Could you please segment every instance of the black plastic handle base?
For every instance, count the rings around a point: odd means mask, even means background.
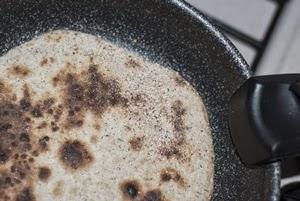
[[[300,155],[300,74],[287,74],[285,75],[276,75],[253,77],[248,80],[242,87],[237,90],[230,100],[230,116],[229,123],[232,139],[243,162],[249,165],[258,165]]]

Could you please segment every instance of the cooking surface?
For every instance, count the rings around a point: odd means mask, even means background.
[[[3,0],[0,11],[0,25],[1,29],[0,40],[1,54],[25,41],[29,40],[37,34],[62,27],[94,34],[99,34],[108,39],[116,41],[122,46],[135,50],[153,61],[167,66],[176,70],[198,90],[207,108],[212,129],[216,158],[215,163],[216,169],[213,201],[232,200],[257,200],[261,198],[268,200],[276,200],[278,193],[278,168],[277,164],[257,169],[250,169],[244,166],[240,161],[231,142],[226,120],[229,98],[233,91],[250,75],[247,66],[228,42],[193,9],[181,2],[173,1],[156,1],[156,5],[146,0],[142,5],[138,0],[109,1],[105,3],[101,1],[47,1],[43,0],[31,1]]]

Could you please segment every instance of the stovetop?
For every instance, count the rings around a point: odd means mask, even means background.
[[[232,41],[242,54],[246,60],[256,73],[258,75],[285,73],[295,73],[300,72],[300,68],[298,65],[300,62],[300,57],[297,55],[300,50],[300,38],[298,37],[300,33],[300,1],[294,0],[254,0],[250,1],[242,0],[186,0],[204,13],[210,16],[212,19],[224,32]]]

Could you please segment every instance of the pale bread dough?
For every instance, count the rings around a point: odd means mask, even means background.
[[[38,36],[30,41],[12,49],[0,58],[0,66],[1,82],[8,88],[3,90],[0,98],[4,100],[11,95],[16,94],[12,100],[18,102],[23,96],[25,83],[29,88],[32,104],[47,97],[55,98],[55,106],[62,104],[62,115],[56,124],[60,129],[54,132],[50,124],[52,116],[45,113],[39,118],[32,117],[31,126],[31,143],[35,143],[41,137],[47,135],[50,139],[48,143],[49,148],[35,157],[27,176],[13,187],[3,189],[6,195],[11,200],[22,201],[22,197],[32,194],[29,200],[44,201],[56,200],[63,201],[94,201],[147,200],[143,195],[154,189],[161,191],[161,201],[206,201],[210,199],[213,189],[214,163],[214,156],[212,138],[206,111],[202,100],[195,89],[176,72],[158,64],[150,62],[135,53],[93,35],[73,31],[59,30]],[[76,75],[80,79],[87,79],[79,72],[86,71],[92,64],[105,79],[115,80],[120,88],[119,95],[124,99],[123,103],[108,106],[100,115],[96,115],[93,109],[87,107],[84,112],[82,125],[75,128],[63,127],[68,111],[68,107],[64,101],[66,85],[63,81],[59,81],[55,87],[53,80],[59,73],[62,77],[69,73]],[[81,168],[67,168],[60,159],[59,152],[63,143],[69,140],[77,140],[86,146],[90,158],[87,165]],[[122,192],[121,188],[125,181],[135,181],[139,183],[140,188],[136,198],[131,199]],[[47,167],[52,172],[46,180],[38,179],[38,172],[40,167]],[[9,161],[4,164],[0,164],[0,173],[8,170],[13,162]],[[48,127],[41,129],[36,129],[45,119]],[[166,181],[162,181],[161,175],[164,171],[171,174],[166,176]],[[26,187],[28,192],[23,192]],[[174,173],[177,177],[173,178]]]

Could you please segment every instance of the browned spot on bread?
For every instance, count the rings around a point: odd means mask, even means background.
[[[19,162],[18,163],[11,166],[10,169],[10,173],[8,173],[8,170],[6,173],[11,175],[10,177],[14,178],[15,182],[15,184],[18,184],[18,181],[17,180],[21,181],[25,179],[26,179],[26,178],[30,172],[30,168],[29,168],[27,163],[23,163]]]
[[[77,106],[84,101],[85,90],[83,84],[80,83],[72,74],[68,74],[65,80],[65,81],[67,85],[67,98],[66,102],[72,106],[74,107]]]
[[[0,93],[3,93],[6,89],[5,83],[2,81],[0,81]]]
[[[0,172],[0,189],[3,190],[1,189],[6,189],[13,185],[14,185],[10,174],[6,172]]]
[[[91,64],[94,64],[94,57],[92,56],[90,56],[89,60]]]
[[[145,194],[145,195],[143,199],[143,201],[162,201],[164,200],[162,194],[160,190],[156,189],[149,191]]]
[[[135,151],[140,151],[143,145],[144,137],[136,137],[132,138],[129,142],[131,149]]]
[[[97,71],[98,66],[94,65],[90,65],[87,71],[82,72],[80,75],[72,73],[67,73],[63,78],[65,85],[65,91],[63,96],[65,97],[65,104],[68,108],[69,114],[66,119],[66,128],[79,127],[83,124],[83,112],[88,110],[96,116],[100,116],[107,110],[111,107],[118,106],[122,106],[126,105],[128,101],[121,96],[121,90],[117,80],[104,78],[104,76]]]
[[[66,63],[65,61],[65,66],[68,70],[69,69],[73,68],[74,70],[75,66],[75,64],[74,66],[71,62],[67,61]]]
[[[172,175],[167,172],[162,172],[160,175],[160,180],[164,182],[165,182],[169,181],[173,179]]]
[[[8,83],[3,80],[0,79],[0,95],[1,95],[0,97],[3,96],[5,97],[4,100],[11,100],[15,101],[15,98],[17,98],[13,96],[17,96],[13,93],[13,88],[11,84]]]
[[[170,145],[165,147],[160,148],[160,154],[167,157],[169,159],[174,156],[176,156],[174,157],[178,159],[182,158],[182,156],[179,149],[176,144],[173,145],[172,143],[170,147]]]
[[[12,85],[2,80],[0,80],[0,101],[3,102],[13,102],[17,101],[17,97],[15,93],[13,92],[16,90],[14,90]]]
[[[65,67],[64,69],[63,69],[59,72],[53,77],[52,78],[52,83],[54,87],[60,86],[64,84],[64,80],[66,76],[66,70],[70,70],[67,68],[71,68],[69,67],[73,65],[72,64],[68,62],[66,62]]]
[[[33,193],[33,191],[31,187],[27,187],[25,188],[16,196],[15,201],[35,201],[36,199]]]
[[[25,66],[21,64],[19,64],[12,66],[9,70],[9,72],[10,74],[18,77],[23,78],[29,75],[30,75],[31,71]]]
[[[40,118],[43,117],[43,113],[44,113],[54,104],[55,100],[52,98],[48,98],[44,100],[39,101],[35,104],[33,106],[30,102],[30,97],[26,98],[27,96],[24,95],[24,97],[21,101],[20,105],[21,104],[22,104],[24,108],[31,111],[30,113],[32,117],[36,118]]]
[[[53,110],[52,108],[51,108],[47,110],[47,113],[51,115],[52,115],[54,111]]]
[[[168,201],[159,189],[152,189],[148,191],[144,192],[144,191],[139,183],[135,180],[126,180],[119,185],[122,196],[124,201]]]
[[[37,128],[38,129],[43,129],[47,127],[47,122],[43,121],[42,124],[41,122]]]
[[[60,80],[58,76],[56,76],[52,78],[53,85],[55,88]]]
[[[100,124],[99,123],[95,123],[94,126],[95,129],[99,131],[101,128]]]
[[[34,150],[32,153],[32,156],[36,157],[40,155],[39,154],[38,150]]]
[[[55,99],[50,97],[40,100],[33,104],[31,101],[29,90],[27,86],[25,84],[23,91],[23,97],[19,102],[20,108],[21,106],[22,111],[26,112],[26,114],[27,116],[27,112],[29,112],[30,116],[34,118],[40,118],[44,117],[44,114],[49,114],[48,111],[53,109],[51,109],[51,108],[55,102]],[[47,127],[47,123],[44,121],[43,121],[35,128],[39,129],[43,129]],[[24,120],[28,123],[31,123],[31,121],[30,117],[26,116]]]
[[[129,56],[129,57],[125,63],[125,66],[131,68],[141,68],[141,64],[136,61]]]
[[[57,121],[55,122],[59,121],[61,116],[62,116],[63,112],[63,110],[59,108],[57,108],[54,113],[54,117],[53,115],[55,121]]]
[[[12,94],[11,99],[13,101],[17,101],[17,95],[16,94]]]
[[[55,185],[55,186],[52,191],[53,196],[55,197],[59,197],[63,194],[64,190],[64,182],[62,181],[58,181]]]
[[[75,78],[72,74],[68,74],[65,80],[65,81],[67,85],[67,93],[65,97],[66,99],[66,104],[69,108],[68,116],[67,117],[66,121],[66,126],[67,128],[72,127],[77,127],[81,126],[83,122],[83,118],[81,114],[76,112],[75,107],[79,108],[83,106],[81,105],[84,101],[85,92],[83,91],[85,90],[81,83]]]
[[[190,159],[190,157],[187,153],[187,145],[185,141],[185,132],[187,128],[186,128],[184,119],[186,114],[186,110],[183,106],[183,104],[181,101],[177,100],[178,101],[175,101],[171,107],[171,109],[173,114],[171,118],[171,122],[173,126],[174,138],[171,139],[170,142],[162,144],[161,148],[159,149],[159,153],[164,156],[165,156],[169,159],[174,157],[179,160],[179,159],[185,161]]]
[[[41,108],[39,104],[37,105],[36,106],[32,108],[31,115],[36,118],[39,118],[43,116]]]
[[[6,201],[10,201],[11,200],[10,196],[6,195],[6,192],[4,192],[0,190],[0,200],[3,201],[1,200]]]
[[[57,74],[53,79],[53,83],[56,87],[58,84],[63,85],[63,93],[62,97],[64,97],[64,109],[66,109],[67,115],[64,116],[63,123],[62,125],[64,129],[70,129],[80,127],[84,124],[84,120],[85,112],[89,111],[93,113],[96,117],[100,117],[105,111],[112,107],[117,106],[125,106],[128,101],[120,95],[121,90],[117,81],[113,79],[106,78],[101,74],[97,71],[98,65],[90,65],[87,71],[75,73],[71,68],[75,68],[75,66],[69,62],[66,62],[66,68]],[[57,113],[53,110],[49,110],[48,113],[54,114],[55,120],[58,121],[61,115],[63,110],[59,113]]]
[[[136,180],[129,180],[122,182],[120,185],[120,190],[122,193],[123,199],[126,200],[136,200],[142,194],[142,190],[139,184]]]
[[[89,81],[85,93],[86,100],[85,101],[87,107],[101,114],[106,108],[110,106],[114,106],[127,103],[127,100],[121,96],[120,92],[121,92],[119,85],[116,80],[105,80],[101,74],[97,72],[97,66],[93,65],[89,67],[88,74],[88,79]]]
[[[50,65],[50,64],[54,63],[55,59],[52,57],[48,57],[50,58],[44,58],[44,59],[40,61],[40,66],[43,67]]]
[[[40,167],[38,171],[38,176],[41,181],[46,182],[49,178],[51,175],[51,170],[47,167]]]
[[[177,76],[174,76],[175,83],[179,86],[181,86],[181,87],[186,85],[186,81],[181,77],[176,75]]]
[[[45,137],[41,137],[39,140],[39,145],[41,149],[41,150],[45,151],[43,150],[48,150],[48,145],[50,138],[47,136],[43,136]]]
[[[28,116],[38,117],[39,112],[35,112],[36,108],[42,113],[47,108],[51,107],[53,103],[52,98],[39,100],[35,102],[32,102],[30,89],[24,84],[23,91],[23,97],[12,99],[8,94],[6,99],[1,99],[0,102],[0,191],[5,191],[6,195],[10,196],[10,199],[17,200],[35,200],[31,189],[34,182],[36,166],[34,158],[43,152],[48,147],[47,142],[47,138],[41,138],[39,139],[32,127],[35,120],[33,120]],[[29,183],[31,188],[29,188]]]
[[[0,134],[1,132],[0,139],[0,164],[5,164],[10,158],[13,153],[18,151],[22,153],[28,151],[30,139],[28,132],[30,128],[30,126],[25,120],[24,112],[20,106],[12,103],[0,103]]]
[[[76,170],[80,168],[83,168],[90,164],[93,160],[93,158],[84,144],[77,140],[73,140],[75,141],[66,141],[62,146],[59,151],[59,157],[64,166],[71,169]]]
[[[55,40],[56,42],[60,42],[60,41],[62,38],[62,36],[60,35],[56,37]]]
[[[79,116],[75,116],[67,118],[65,126],[66,130],[67,129],[73,128],[80,127],[83,125],[83,117],[80,115],[81,116],[77,115]]]
[[[173,181],[177,183],[182,187],[186,187],[184,186],[186,185],[184,179],[182,177],[175,169],[171,168],[164,168],[166,169],[162,169],[160,175],[161,182],[168,182],[172,180]]]
[[[59,127],[55,125],[56,126],[52,126],[51,129],[53,132],[57,132],[59,129]]]
[[[51,107],[51,105],[52,107],[55,102],[55,99],[51,97],[46,99],[43,101],[42,107],[44,111],[45,110],[52,108]]]
[[[183,134],[184,130],[186,129],[184,121],[184,117],[186,113],[186,109],[182,107],[184,106],[183,105],[181,101],[177,100],[178,101],[175,101],[171,108],[172,109],[174,114],[173,119],[173,125],[174,131],[180,134]]]

